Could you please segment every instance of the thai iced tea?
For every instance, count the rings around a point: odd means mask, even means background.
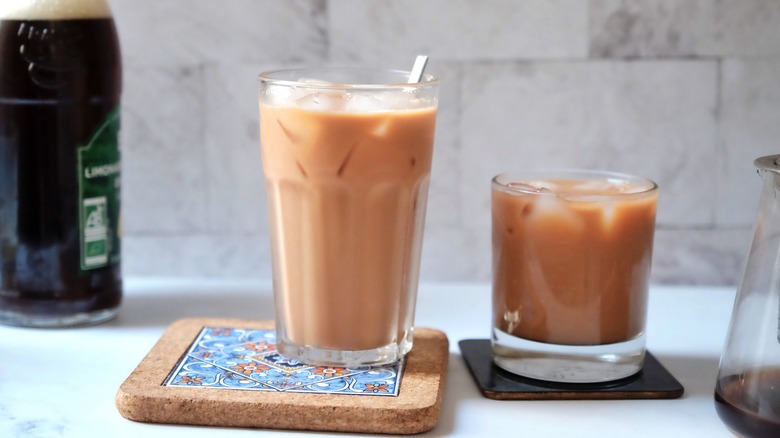
[[[627,175],[581,171],[577,173],[539,173],[517,177],[501,174],[493,181],[492,202],[494,350],[510,355],[512,339],[539,347],[538,353],[550,345],[581,346],[584,352],[588,346],[617,345],[632,341],[642,348],[632,353],[641,361],[644,353],[644,335],[648,287],[655,225],[657,189],[651,181]]]
[[[305,362],[355,366],[396,361],[411,349],[413,316],[418,277],[423,226],[431,165],[436,114],[436,84],[431,77],[423,84],[401,85],[404,77],[399,72],[382,79],[399,85],[340,85],[353,78],[332,78],[333,71],[281,73],[291,80],[281,81],[277,74],[261,75],[260,122],[263,166],[266,182],[271,229],[278,344],[282,353]],[[317,78],[298,82],[298,76]]]

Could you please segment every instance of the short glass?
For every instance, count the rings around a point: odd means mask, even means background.
[[[512,373],[540,380],[574,383],[613,381],[633,375],[641,369],[645,353],[645,329],[648,288],[654,235],[658,186],[648,179],[615,172],[561,169],[528,171],[514,174],[499,174],[492,182],[493,314],[492,350],[494,363]]]
[[[421,82],[408,84],[409,72],[362,69],[306,69],[265,72],[259,78],[260,124],[263,167],[268,195],[278,350],[284,355],[304,363],[349,367],[393,363],[412,349],[414,312],[419,274],[421,245],[430,174],[438,98],[438,79],[426,74]]]

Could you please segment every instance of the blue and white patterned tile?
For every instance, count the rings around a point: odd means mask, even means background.
[[[217,327],[206,327],[200,333],[163,385],[168,386],[177,386],[268,391],[391,396],[397,396],[403,371],[403,362],[385,366],[350,368],[307,365],[285,357],[276,351],[276,339],[274,330],[251,330]]]

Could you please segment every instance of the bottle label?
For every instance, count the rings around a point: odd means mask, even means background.
[[[109,113],[104,122],[95,132],[87,144],[78,147],[79,218],[81,263],[81,270],[85,271],[117,264],[120,259],[121,224],[120,219],[120,154],[118,140],[120,126],[119,107]]]

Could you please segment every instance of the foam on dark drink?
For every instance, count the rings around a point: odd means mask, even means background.
[[[15,0],[4,0],[0,6],[0,19],[16,19],[39,20],[100,18],[111,18],[111,11],[106,2],[101,0],[65,0],[43,1]]]

